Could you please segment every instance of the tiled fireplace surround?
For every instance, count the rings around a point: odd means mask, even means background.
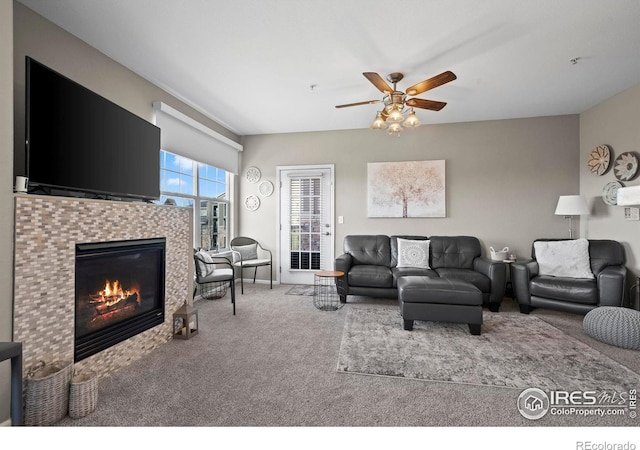
[[[183,208],[134,202],[122,202],[80,199],[62,197],[15,194],[15,259],[14,306],[14,341],[23,343],[23,360],[24,374],[41,359],[47,362],[58,360],[74,361],[75,243],[98,242],[166,237],[165,322],[75,364],[77,370],[89,369],[102,377],[136,360],[172,338],[172,315],[191,295],[192,221],[190,211]]]

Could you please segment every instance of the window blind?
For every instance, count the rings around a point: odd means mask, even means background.
[[[156,125],[161,128],[161,149],[223,169],[230,173],[239,174],[238,152],[243,150],[243,146],[233,141],[161,102],[154,102],[154,107],[156,114]]]
[[[289,235],[290,263],[290,270],[319,270],[321,266],[321,257],[323,253],[321,236],[323,220],[322,213],[322,194],[321,177],[293,177],[289,178],[290,199],[289,204],[289,215],[290,231]]]

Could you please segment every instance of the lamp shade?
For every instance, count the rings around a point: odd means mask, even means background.
[[[586,201],[582,195],[568,195],[564,196],[560,196],[557,205],[555,212],[555,215],[571,216],[578,215],[588,215],[589,211],[587,206]]]

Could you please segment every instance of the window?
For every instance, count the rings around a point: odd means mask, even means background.
[[[209,250],[220,250],[228,247],[228,238],[229,234],[228,225],[229,204],[228,193],[230,174],[224,170],[165,151],[161,149],[160,164],[160,170],[161,194],[160,203],[165,203],[167,199],[171,199],[179,206],[192,208],[194,216],[194,247]],[[193,207],[199,205],[198,209]]]
[[[313,178],[290,178],[290,202],[289,206],[291,227],[290,236],[290,268],[294,270],[300,269],[305,270],[320,270],[321,218],[321,177]]]

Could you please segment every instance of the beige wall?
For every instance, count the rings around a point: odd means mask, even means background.
[[[623,152],[635,152],[640,156],[640,83],[603,102],[580,115],[580,191],[587,199],[592,213],[582,224],[584,236],[595,239],[614,239],[623,243],[626,251],[627,265],[637,278],[640,273],[640,221],[625,221],[623,207],[606,205],[602,199],[602,189],[608,182],[617,181],[613,170],[614,160]],[[612,150],[612,159],[610,168],[603,176],[597,176],[590,173],[587,166],[587,158],[592,149],[599,144],[608,144]],[[621,183],[626,186],[640,185],[640,176],[633,180]]]
[[[3,183],[0,187],[0,288],[4,293],[13,292],[13,226],[14,210],[12,190],[14,175],[24,175],[24,106],[25,84],[25,56],[30,56],[57,71],[149,121],[153,120],[152,101],[162,101],[225,136],[237,142],[241,138],[164,91],[19,3],[9,0],[0,0],[0,179]],[[13,298],[4,294],[0,299],[0,341],[12,339]],[[8,366],[3,363],[0,367],[0,424],[9,418],[9,395]]]
[[[13,291],[12,283],[13,277],[13,161],[13,22],[13,0],[0,0],[0,182],[0,292],[4,292],[0,297],[0,342],[12,341],[12,325],[13,307],[12,296],[8,294]],[[0,363],[0,425],[9,418],[10,393],[9,374],[10,362]]]
[[[232,140],[239,142],[239,137],[131,71],[59,27],[45,19],[19,3],[14,3],[14,50],[15,102],[15,174],[24,175],[24,102],[25,80],[25,56],[31,57],[145,119],[149,121],[154,120],[152,101],[162,101]]]
[[[423,126],[395,138],[371,129],[253,136],[245,136],[239,191],[239,200],[256,193],[256,185],[248,183],[243,176],[247,167],[256,166],[262,171],[262,178],[276,183],[276,166],[335,163],[336,216],[344,215],[344,224],[336,224],[336,255],[341,253],[344,236],[350,234],[377,234],[474,235],[480,239],[486,253],[489,246],[500,248],[508,246],[524,257],[529,255],[532,240],[539,237],[564,237],[568,235],[566,220],[553,214],[559,194],[578,194],[579,120],[577,115]],[[433,160],[446,160],[447,218],[367,219],[367,162]],[[275,249],[277,238],[277,193],[262,199],[260,208],[253,213],[240,206],[239,214],[240,234],[254,236],[270,248]],[[258,273],[264,279],[267,272]]]

